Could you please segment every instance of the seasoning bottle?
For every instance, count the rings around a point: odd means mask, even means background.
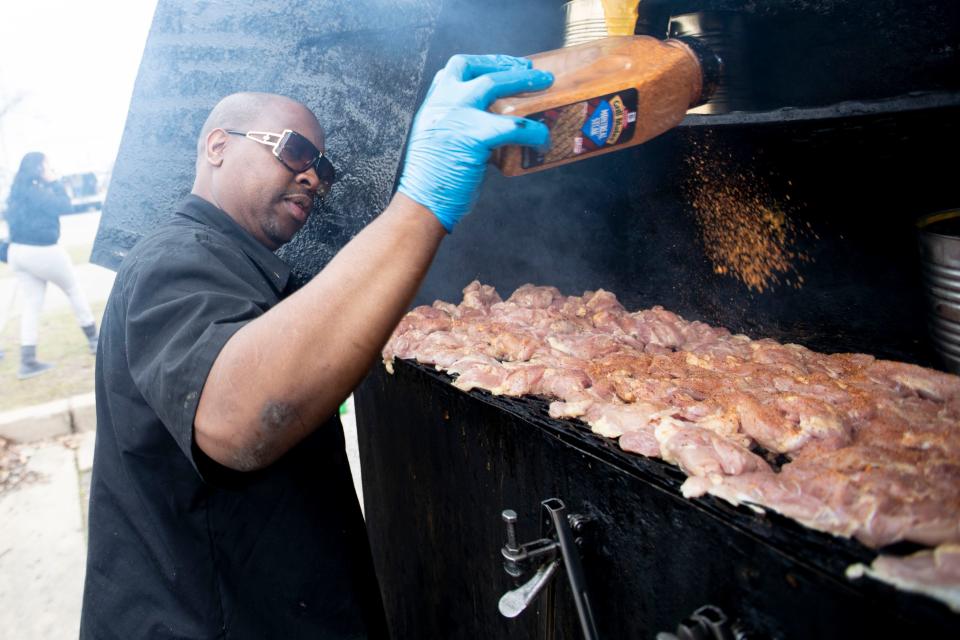
[[[552,72],[556,78],[548,90],[521,94],[496,100],[489,109],[494,113],[526,117],[545,123],[552,133],[549,150],[512,145],[496,150],[491,158],[505,176],[515,176],[542,170],[630,147],[644,142],[677,125],[689,109],[706,102],[719,80],[721,61],[700,41],[690,38],[660,40],[647,36],[616,36],[529,56],[534,67]]]

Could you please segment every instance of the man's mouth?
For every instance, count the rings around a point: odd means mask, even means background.
[[[288,196],[284,199],[291,215],[301,224],[305,223],[312,209],[313,203],[313,199],[305,195]]]

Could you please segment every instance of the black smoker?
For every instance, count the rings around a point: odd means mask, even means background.
[[[955,152],[960,141],[960,8],[951,0],[768,0],[642,1],[638,33],[699,35],[724,55],[729,75],[713,101],[675,130],[639,147],[525,177],[505,179],[492,169],[476,209],[444,244],[417,301],[459,300],[461,288],[475,277],[506,295],[525,282],[555,285],[569,295],[600,287],[615,292],[629,310],[660,304],[686,317],[825,351],[857,351],[939,367],[926,336],[923,295],[913,222],[921,214],[957,206]],[[598,638],[652,638],[688,620],[686,637],[812,638],[957,636],[960,619],[938,602],[868,581],[850,582],[843,575],[847,564],[869,561],[874,553],[856,543],[813,532],[780,517],[731,508],[711,498],[687,502],[678,493],[683,474],[666,464],[627,454],[577,425],[549,420],[543,402],[461,393],[431,369],[401,362],[391,377],[378,365],[356,395],[368,529],[395,638],[579,638],[584,632],[578,614],[587,601],[570,590],[565,561],[525,611],[509,620],[498,611],[499,598],[570,549],[560,538],[580,538],[581,576]],[[187,0],[160,0],[136,86],[93,259],[114,267],[142,233],[156,224],[191,184],[195,135],[211,105],[228,92],[247,89],[286,93],[312,106],[328,130],[328,149],[344,177],[301,235],[283,251],[302,280],[313,274],[387,202],[394,186],[408,124],[433,72],[454,52],[531,53],[559,47],[563,33],[561,1],[361,0],[352,3],[246,0],[198,5]],[[707,149],[706,162],[757,177],[757,186],[809,233],[797,239],[804,285],[754,293],[732,277],[716,274],[704,252],[690,198],[691,171],[685,160]],[[513,541],[508,540],[505,509],[516,513]]]
[[[460,289],[473,277],[496,286],[504,297],[525,282],[556,285],[567,295],[601,287],[615,292],[629,310],[661,304],[685,317],[829,351],[860,351],[930,365],[938,364],[928,346],[913,220],[924,212],[956,206],[953,153],[958,143],[960,12],[944,1],[915,14],[909,2],[831,2],[642,2],[640,28],[651,35],[700,35],[726,59],[728,76],[714,100],[680,128],[638,148],[516,179],[492,173],[476,210],[447,241],[417,301],[460,300]],[[871,561],[874,553],[856,543],[813,532],[777,516],[762,516],[710,499],[687,501],[678,494],[684,474],[663,463],[625,454],[587,429],[548,419],[544,402],[461,393],[428,367],[401,363],[392,377],[378,367],[357,395],[367,517],[392,628],[397,638],[648,638],[686,626],[690,638],[781,638],[930,637],[960,632],[960,618],[941,604],[868,581],[850,582],[843,575],[848,564]],[[813,260],[798,267],[806,284],[757,294],[729,276],[716,275],[703,252],[690,202],[688,157],[708,148],[727,173],[748,170],[799,225],[811,224],[800,248]],[[504,570],[503,561],[522,554],[508,552],[551,532],[546,523],[554,497],[580,519],[582,573],[596,634],[584,629],[563,562],[525,612],[510,620],[497,611],[500,597],[526,582],[532,591],[560,550],[538,556],[515,581]],[[444,10],[427,66],[434,69],[474,31],[487,35],[497,27],[461,29],[461,24],[496,24],[485,11]],[[558,46],[560,25],[552,38],[531,42],[518,33],[508,50],[522,52]],[[508,545],[504,509],[516,513],[514,544]]]

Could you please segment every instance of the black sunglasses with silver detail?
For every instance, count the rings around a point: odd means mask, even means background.
[[[313,167],[320,182],[318,190],[318,195],[326,195],[336,178],[334,166],[323,152],[319,151],[313,143],[303,135],[285,128],[281,133],[276,133],[260,131],[249,131],[245,132],[228,129],[223,129],[227,134],[243,136],[255,142],[271,147],[273,155],[288,169],[295,173],[303,173]]]

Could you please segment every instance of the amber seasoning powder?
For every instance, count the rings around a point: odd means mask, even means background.
[[[499,99],[490,108],[490,112],[531,118],[545,123],[551,129],[551,145],[549,149],[508,146],[495,152],[492,160],[505,175],[514,177],[637,145],[677,125],[691,106],[695,106],[707,98],[713,81],[704,82],[703,70],[716,58],[695,44],[689,45],[678,40],[660,40],[645,36],[618,36],[530,56],[534,67],[552,72],[556,78],[550,89]],[[712,57],[705,63],[705,54]]]
[[[761,178],[748,169],[737,167],[723,151],[717,151],[709,141],[695,144],[686,161],[691,170],[688,185],[688,196],[695,213],[703,248],[716,273],[736,278],[751,290],[762,293],[781,285],[800,288],[805,280],[796,270],[797,264],[810,261],[809,256],[795,247],[801,238],[815,236],[809,226],[799,227],[788,217],[784,206],[770,195],[770,190]]]

